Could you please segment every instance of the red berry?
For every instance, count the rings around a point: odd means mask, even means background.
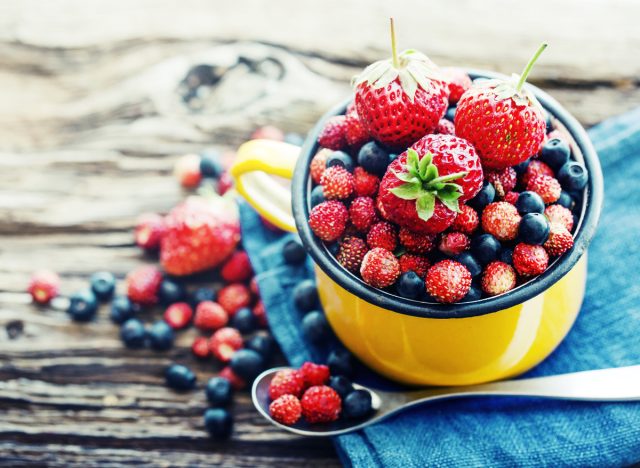
[[[372,226],[367,235],[367,243],[371,249],[372,248],[380,247],[387,250],[391,251],[395,250],[397,243],[397,237],[395,228],[392,224],[385,222],[379,222]]]
[[[446,255],[451,256],[457,255],[468,249],[470,245],[470,240],[468,236],[460,232],[450,232],[442,234],[439,245],[439,250]]]
[[[211,353],[209,347],[209,339],[201,336],[202,337],[196,337],[192,344],[191,350],[194,355],[199,358],[203,359],[209,357]]]
[[[365,242],[360,238],[352,236],[346,236],[341,243],[336,258],[341,265],[348,270],[354,273],[358,273],[365,255],[369,250]]]
[[[543,175],[539,175],[529,180],[527,184],[527,190],[537,193],[543,200],[547,204],[556,202],[560,197],[562,189],[560,183],[554,177]]]
[[[506,193],[504,197],[504,201],[513,205],[516,203],[519,197],[519,192],[518,192],[511,191]]]
[[[326,168],[326,161],[333,151],[322,147],[314,156],[311,161],[310,166],[310,174],[314,182],[318,184],[320,183],[322,176]]]
[[[517,175],[515,171],[511,166],[500,170],[490,171],[486,173],[486,178],[494,187],[497,195],[502,198],[509,192],[515,188],[517,181]]]
[[[345,206],[341,202],[334,200],[329,200],[316,205],[311,211],[309,218],[309,224],[315,235],[325,242],[332,242],[341,237],[346,227],[348,219],[348,212]]]
[[[354,169],[354,188],[356,195],[361,196],[373,196],[377,193],[379,185],[380,179],[376,176],[367,172],[366,170],[359,166]]]
[[[39,304],[47,304],[59,294],[60,280],[58,275],[54,272],[46,270],[41,270],[34,273],[31,277],[27,290],[32,297],[33,301]]]
[[[371,250],[366,254],[362,262],[360,270],[362,278],[366,283],[378,288],[383,288],[392,285],[396,281],[400,274],[400,269],[398,261],[391,251],[379,247]]]
[[[515,270],[522,276],[535,276],[543,273],[546,269],[548,265],[549,257],[546,251],[542,246],[520,243],[515,246],[512,259]]]
[[[554,176],[553,170],[545,163],[536,159],[531,160],[522,176],[522,186],[525,187],[528,185],[528,181],[539,175],[544,175],[552,177]]]
[[[330,376],[329,366],[317,364],[307,361],[300,367],[299,372],[303,379],[306,388],[318,385],[322,385],[328,381]]]
[[[343,167],[339,166],[333,166],[325,169],[321,179],[321,184],[323,188],[323,193],[326,199],[344,199],[349,197],[352,193],[354,189],[354,179],[352,174]]]
[[[472,86],[472,81],[469,75],[462,69],[454,67],[444,67],[442,70],[447,78],[449,90],[449,104],[456,104],[464,93]]]
[[[160,247],[160,243],[165,231],[164,218],[158,214],[152,213],[147,213],[140,216],[137,221],[134,233],[135,243],[141,248],[148,250],[154,250]]]
[[[399,259],[399,264],[401,273],[405,273],[409,271],[414,271],[419,277],[424,279],[428,270],[430,266],[429,260],[425,257],[418,255],[408,253],[404,253]]]
[[[301,374],[297,370],[291,369],[284,369],[276,372],[269,385],[269,395],[272,401],[283,395],[292,395],[299,398],[304,390],[304,380]]]
[[[427,253],[433,249],[435,245],[435,235],[419,233],[415,232],[403,227],[401,227],[399,231],[399,239],[401,244],[409,253],[422,254]]]
[[[371,137],[358,117],[357,113],[346,116],[346,130],[345,137],[347,143],[353,151],[357,151],[362,146],[369,141]]]
[[[233,178],[228,171],[224,171],[218,180],[217,188],[217,192],[219,195],[223,195],[230,190],[234,186],[234,182]]]
[[[490,296],[494,296],[502,294],[514,288],[515,287],[517,278],[515,270],[509,265],[505,263],[497,261],[493,261],[484,270],[481,282],[482,290]]]
[[[223,265],[220,272],[223,279],[227,282],[239,282],[248,280],[253,274],[252,267],[248,255],[245,251],[236,251],[231,256]]]
[[[479,218],[477,213],[474,209],[467,205],[460,205],[460,211],[456,217],[452,225],[451,224],[451,229],[455,231],[461,232],[468,235],[472,234],[477,228],[479,224]]]
[[[334,150],[340,150],[345,149],[347,145],[346,136],[347,125],[346,116],[342,115],[334,116],[328,119],[318,138],[318,142],[320,146]]]
[[[550,256],[560,256],[573,247],[574,241],[570,232],[561,223],[550,223],[550,233],[548,239],[544,244],[544,248]]]
[[[173,329],[181,329],[186,327],[190,322],[193,316],[193,311],[190,305],[183,302],[170,304],[165,311],[164,315],[164,319]]]
[[[237,390],[241,390],[246,386],[246,382],[240,377],[234,373],[230,366],[226,366],[219,372],[219,377],[224,378],[229,381],[233,389]]]
[[[278,141],[284,141],[284,133],[278,128],[274,126],[264,126],[255,130],[251,135],[251,139],[266,139]]]
[[[351,101],[348,105],[346,109],[345,115],[348,117],[355,116],[353,115],[357,116],[358,115],[357,110],[355,103],[355,101]]]
[[[174,175],[181,185],[186,188],[194,188],[198,186],[202,178],[200,170],[200,157],[195,154],[187,154],[178,159],[174,167]]]
[[[450,260],[444,260],[435,264],[428,270],[425,281],[427,291],[436,301],[444,303],[454,303],[459,301],[466,296],[471,286],[471,275],[468,269],[462,264],[456,261]]]
[[[302,407],[299,399],[292,395],[288,394],[280,397],[272,402],[269,407],[270,414],[275,421],[285,425],[293,425],[301,418],[302,412]]]
[[[158,302],[158,298],[157,294],[163,278],[162,274],[158,268],[152,265],[145,265],[137,268],[129,273],[126,278],[127,295],[131,301],[143,305],[153,305]]]
[[[198,304],[195,312],[194,325],[201,330],[216,330],[226,325],[229,318],[227,311],[218,303],[211,301],[203,301]]]
[[[378,218],[375,208],[375,203],[373,199],[369,197],[359,197],[353,200],[349,208],[349,216],[351,221],[356,228],[361,231],[368,231],[369,229]]]
[[[244,284],[238,283],[232,283],[222,288],[218,293],[217,301],[231,317],[241,308],[248,307],[251,303],[251,294],[248,288]]]
[[[572,231],[574,222],[572,212],[564,206],[557,204],[546,206],[544,213],[548,219],[550,223],[558,223],[562,225],[570,232]]]
[[[255,318],[258,326],[263,327],[267,327],[268,325],[267,317],[266,313],[266,309],[263,302],[260,299],[255,305],[252,310],[253,315]]]
[[[210,352],[219,360],[224,363],[229,362],[232,356],[235,352],[243,347],[243,342],[242,337],[239,331],[233,328],[225,327],[216,331],[211,337],[209,344]]]
[[[493,202],[486,207],[482,214],[482,227],[486,233],[491,234],[499,240],[503,241],[514,240],[517,236],[521,217],[515,206],[505,202]]]
[[[331,422],[337,420],[341,412],[341,407],[342,403],[340,397],[336,391],[330,387],[325,385],[313,386],[306,390],[301,399],[302,412],[306,420],[310,423],[322,423]]]
[[[254,277],[250,280],[249,287],[249,288],[252,294],[256,295],[254,296],[258,296],[260,295],[257,282],[256,277]]]
[[[440,119],[440,120],[436,129],[435,133],[440,134],[451,135],[455,135],[455,128],[454,124],[450,121],[446,119]]]

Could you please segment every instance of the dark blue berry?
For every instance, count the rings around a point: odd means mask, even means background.
[[[245,342],[245,348],[253,350],[260,354],[265,362],[269,360],[273,354],[274,349],[275,345],[274,339],[269,335],[263,334],[256,334]]]
[[[363,167],[369,173],[382,177],[384,174],[390,162],[389,153],[380,146],[375,141],[371,141],[362,146],[358,154],[357,160],[359,165]]]
[[[340,349],[331,352],[328,357],[327,364],[329,366],[331,375],[340,375],[350,377],[353,373],[353,366],[354,366],[352,354],[346,350]]]
[[[481,288],[476,285],[472,284],[468,292],[465,296],[461,301],[462,302],[469,302],[478,300],[482,298],[482,292]]]
[[[481,264],[485,265],[495,260],[499,255],[501,248],[501,244],[495,237],[490,234],[481,234],[471,239],[471,252],[474,256]]]
[[[330,336],[330,329],[327,321],[323,313],[319,311],[311,311],[304,316],[302,320],[302,329],[305,336],[313,343],[321,343]]]
[[[115,290],[115,278],[113,274],[109,272],[97,272],[92,275],[90,281],[91,289],[97,298],[99,300],[103,302],[107,301],[112,298]]]
[[[201,153],[200,167],[200,171],[203,177],[218,179],[224,171],[224,169],[220,161],[221,158],[219,153],[214,150],[208,150]]]
[[[518,234],[519,240],[527,244],[540,245],[544,243],[548,238],[550,230],[550,225],[545,215],[538,213],[530,213],[523,216],[520,222]]]
[[[120,337],[126,347],[134,349],[141,348],[145,346],[147,338],[147,332],[143,323],[139,320],[135,318],[130,318],[123,323],[120,330]]]
[[[545,204],[541,197],[536,193],[532,191],[524,191],[519,195],[517,200],[515,206],[520,214],[523,215],[530,213],[543,213],[545,208]]]
[[[570,155],[570,146],[563,140],[558,138],[554,138],[547,141],[543,146],[541,152],[540,159],[548,165],[555,171],[562,167],[569,159]]]
[[[567,192],[563,190],[562,190],[561,194],[559,198],[556,203],[570,210],[572,210],[575,204],[573,197]]]
[[[137,311],[138,307],[126,296],[118,296],[113,299],[111,306],[111,310],[110,317],[113,322],[120,324],[133,317]]]
[[[183,301],[187,295],[186,290],[183,285],[174,280],[170,278],[164,278],[161,283],[158,291],[158,295],[160,303],[164,305],[169,305],[174,303]]]
[[[242,334],[247,334],[253,331],[256,327],[255,318],[251,310],[251,309],[245,307],[240,309],[231,317],[230,322],[230,326],[239,330]]]
[[[507,264],[512,265],[512,263],[513,249],[509,248],[504,248],[500,253],[498,260],[502,262]]]
[[[482,271],[482,267],[480,264],[470,252],[466,251],[456,256],[454,259],[459,262],[463,264],[469,271],[472,277],[479,275]]]
[[[190,390],[195,387],[197,379],[194,372],[186,366],[178,364],[173,364],[168,366],[165,372],[165,378],[167,386],[173,389],[183,391]]]
[[[155,350],[161,351],[170,349],[173,345],[175,337],[173,329],[163,320],[158,320],[148,329],[148,335],[151,348]]]
[[[295,239],[293,239],[286,242],[283,247],[283,256],[286,263],[292,265],[298,265],[303,263],[306,259],[306,251],[300,242]]]
[[[260,373],[264,368],[264,361],[261,355],[255,351],[250,349],[241,349],[234,353],[230,362],[230,366],[234,373],[236,374],[246,381],[251,383]]]
[[[478,193],[473,199],[469,200],[468,205],[480,212],[489,204],[492,203],[495,197],[495,189],[491,183],[485,180],[481,189]]]
[[[324,197],[323,188],[321,185],[317,185],[317,186],[313,188],[311,192],[310,199],[311,206],[312,208],[316,206],[325,201],[326,201],[326,198]]]
[[[212,377],[207,383],[205,390],[207,398],[211,406],[218,407],[222,407],[231,403],[233,394],[233,389],[229,380],[221,377]]]
[[[569,161],[559,169],[556,175],[558,180],[563,188],[569,191],[575,191],[582,190],[585,186],[588,180],[588,175],[586,169],[580,163],[573,161]]]
[[[366,390],[360,389],[349,393],[342,403],[342,410],[343,416],[347,419],[360,419],[370,415],[373,409],[372,406],[372,400],[370,392]]]
[[[226,409],[220,408],[208,408],[204,414],[204,424],[207,431],[213,439],[220,440],[228,439],[232,433],[233,425],[233,420],[230,414]]]
[[[445,114],[445,119],[450,120],[448,121],[454,122],[455,115],[457,108],[457,106],[452,106],[448,108]]]
[[[326,161],[326,167],[340,166],[344,168],[349,172],[353,172],[354,167],[354,163],[352,159],[349,155],[342,151],[333,151],[329,156]]]
[[[191,306],[195,309],[199,303],[207,301],[215,301],[217,295],[214,289],[205,287],[201,287],[192,292],[189,296],[189,302]]]
[[[400,276],[396,284],[396,289],[399,295],[406,298],[416,299],[425,288],[425,282],[413,271],[407,271]]]
[[[549,133],[554,129],[553,126],[551,115],[548,111],[545,111],[545,119],[546,129],[546,133]]]
[[[96,296],[93,291],[89,289],[85,289],[75,293],[69,298],[70,300],[67,312],[70,316],[72,320],[80,322],[87,322],[94,318],[98,308],[98,302]]]
[[[524,161],[514,166],[513,167],[513,168],[517,175],[522,175],[526,170],[529,165],[531,158],[529,158]]]
[[[353,391],[353,386],[350,380],[346,377],[342,375],[338,375],[330,377],[328,385],[335,390],[338,394],[343,400],[347,395]]]
[[[316,307],[318,303],[318,296],[316,284],[313,280],[304,280],[296,285],[293,291],[293,298],[295,306],[301,311],[304,312],[310,311]]]

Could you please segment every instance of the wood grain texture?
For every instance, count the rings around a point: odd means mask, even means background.
[[[185,0],[178,3],[115,0],[42,2],[27,0],[0,4],[0,316],[0,466],[102,466],[131,464],[150,466],[232,465],[237,466],[333,466],[339,464],[330,442],[295,438],[267,425],[255,414],[245,393],[235,401],[236,430],[230,443],[212,443],[203,430],[201,416],[206,405],[202,391],[178,395],[163,386],[162,371],[169,362],[180,361],[195,367],[201,384],[218,370],[213,364],[196,362],[190,357],[191,330],[180,335],[177,348],[167,353],[124,351],[104,308],[95,322],[84,325],[72,324],[61,309],[32,307],[23,292],[29,275],[36,267],[60,271],[65,295],[86,285],[89,274],[99,269],[111,270],[120,280],[135,266],[148,261],[133,245],[131,231],[136,216],[145,211],[166,212],[185,195],[170,176],[176,157],[212,145],[223,151],[235,149],[258,125],[275,124],[286,130],[305,133],[322,113],[349,94],[349,78],[368,62],[386,55],[386,17],[396,16],[401,46],[425,49],[438,63],[493,69],[507,73],[518,71],[539,42],[546,39],[552,45],[531,76],[588,126],[640,104],[640,30],[635,26],[640,7],[631,0],[553,2],[549,0],[515,4],[506,1],[458,2],[409,0],[401,3],[332,0],[303,4],[289,0],[216,2]],[[161,313],[153,310],[144,316],[149,320]]]

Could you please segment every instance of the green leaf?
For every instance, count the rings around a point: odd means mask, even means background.
[[[438,177],[430,181],[430,184],[446,183],[463,177],[467,175],[469,173],[465,171],[462,172],[459,172]]]
[[[394,172],[394,175],[400,180],[404,182],[410,182],[408,183],[415,182],[420,182],[420,180],[413,175],[409,173],[405,172]]]
[[[426,180],[425,179],[429,165],[431,164],[432,156],[430,152],[427,152],[422,158],[419,162],[419,170],[420,176],[422,180]]]
[[[406,200],[412,200],[416,199],[421,195],[422,191],[422,186],[420,182],[412,182],[410,183],[406,183],[392,189],[389,191],[399,198]]]
[[[430,181],[438,177],[438,170],[436,166],[432,164],[430,164],[427,169],[426,174],[423,180],[428,181]]]
[[[459,213],[460,211],[459,204],[457,199],[453,200],[446,200],[440,199],[443,204],[448,208],[453,211]]]
[[[417,82],[406,69],[402,69],[398,71],[398,76],[400,80],[400,84],[412,103],[414,100],[415,94],[417,90],[418,84]]]
[[[385,71],[377,80],[374,84],[375,89],[385,88],[389,84],[396,79],[398,75],[398,71],[395,68],[391,67]]]
[[[435,205],[435,195],[429,192],[425,192],[419,197],[416,202],[416,210],[418,215],[421,220],[427,221],[433,216]]]
[[[417,152],[413,149],[411,147],[407,152],[407,166],[408,168],[412,168],[418,170],[419,166],[419,156]]]

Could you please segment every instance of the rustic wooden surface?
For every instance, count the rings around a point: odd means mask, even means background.
[[[177,155],[213,145],[222,150],[234,149],[257,125],[274,124],[289,131],[306,132],[318,116],[349,93],[348,78],[369,61],[386,54],[386,17],[396,16],[401,45],[421,48],[442,64],[490,68],[505,72],[517,71],[538,43],[546,39],[552,44],[532,76],[587,126],[640,104],[640,29],[636,25],[640,7],[631,0],[599,2],[537,0],[526,4],[494,0],[482,2],[383,2],[330,0],[307,5],[294,1],[172,2],[143,1],[45,2],[25,1],[0,3],[0,327],[0,464],[10,466],[35,465],[79,466],[133,464],[160,466],[223,464],[231,465],[330,466],[339,464],[329,441],[299,439],[267,426],[253,410],[246,394],[235,402],[236,431],[230,443],[212,443],[202,429],[201,414],[206,405],[202,391],[179,395],[164,388],[161,374],[171,359],[194,365],[202,383],[217,370],[210,364],[193,363],[188,350],[190,333],[182,334],[177,348],[165,354],[124,350],[104,310],[96,322],[85,325],[72,324],[63,311],[33,308],[22,294],[31,270],[48,267],[62,273],[65,294],[85,285],[89,274],[98,269],[111,270],[119,277],[145,260],[133,245],[130,232],[136,215],[144,211],[166,211],[184,196],[169,175]],[[204,65],[211,83],[190,97],[184,78],[198,65]]]

